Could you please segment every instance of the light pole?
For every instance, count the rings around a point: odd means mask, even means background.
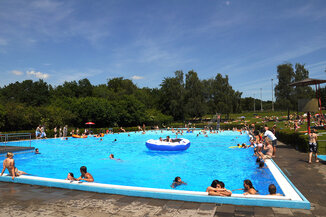
[[[274,113],[274,108],[273,95],[274,95],[273,92],[273,78],[271,79],[272,87],[272,110]]]
[[[262,88],[260,88],[260,92],[261,104],[261,113],[263,111],[262,102]]]
[[[255,93],[254,96],[254,113],[256,111],[255,108]]]

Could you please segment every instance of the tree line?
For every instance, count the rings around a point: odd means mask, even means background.
[[[50,128],[66,125],[77,127],[85,127],[85,123],[89,121],[95,122],[97,127],[130,126],[135,126],[144,124],[155,125],[167,124],[174,121],[182,121],[202,117],[207,114],[219,114],[237,113],[248,110],[253,111],[253,97],[242,98],[242,93],[233,89],[229,82],[228,76],[217,75],[213,78],[200,80],[195,70],[185,74],[181,71],[176,71],[174,77],[165,77],[158,88],[137,87],[131,80],[120,77],[109,79],[106,84],[92,85],[87,78],[76,81],[67,81],[55,87],[42,80],[35,81],[29,80],[12,83],[0,88],[0,131],[11,131],[33,129],[40,124]],[[292,64],[283,64],[278,67],[279,84],[275,88],[276,102],[280,109],[293,105],[294,96],[299,97],[298,93],[306,94],[308,90],[287,90],[283,84],[307,75],[306,71],[299,67],[294,74],[291,70]],[[257,111],[260,101],[256,99]]]

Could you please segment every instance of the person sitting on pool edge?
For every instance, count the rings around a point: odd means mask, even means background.
[[[210,185],[212,186],[207,187],[206,192],[208,192],[208,195],[215,196],[231,196],[232,194],[233,193],[229,190],[225,189],[225,186],[223,182],[217,180],[213,180],[212,184]]]
[[[19,171],[15,166],[15,162],[13,158],[14,154],[10,152],[8,152],[6,156],[7,157],[3,162],[3,168],[1,173],[0,176],[2,176],[6,168],[8,170],[9,174],[9,176],[12,176],[12,180],[14,180],[14,178],[18,176],[28,174],[22,171]]]
[[[87,170],[86,166],[81,166],[83,167],[80,167],[81,176],[77,179],[77,181],[84,180],[82,181],[90,182],[94,182],[94,179],[91,174],[87,172]]]
[[[181,184],[187,185],[187,183],[183,182],[180,177],[176,177],[171,185],[172,188],[175,188],[176,186],[183,185]]]
[[[268,191],[269,189],[269,195],[274,196],[284,196],[282,194],[278,193],[276,193],[276,186],[274,184],[270,184],[269,187]]]
[[[71,172],[69,172],[67,176],[66,180],[76,181],[78,179],[75,178],[73,173]]]
[[[261,152],[258,152],[258,153],[262,159],[271,159],[272,157],[273,151],[273,147],[270,143],[268,139],[266,138],[265,142],[265,146],[263,147]]]

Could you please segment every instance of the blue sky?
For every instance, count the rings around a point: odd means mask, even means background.
[[[235,90],[243,91],[243,97],[252,96],[260,97],[260,87],[264,100],[271,99],[271,79],[277,82],[276,65],[288,62],[305,64],[310,73],[310,77],[326,79],[326,1],[290,0],[277,1],[263,0],[213,0],[201,1],[164,0],[159,1],[119,0],[88,1],[24,0],[0,0],[0,86],[27,79],[37,80],[41,78],[53,85],[58,85],[66,81],[88,78],[94,84],[101,84],[114,77],[122,77],[131,79],[140,87],[158,87],[164,78],[174,76],[175,70],[183,70],[185,73],[192,69],[198,73],[200,79],[214,78],[217,73],[229,76],[229,81]]]

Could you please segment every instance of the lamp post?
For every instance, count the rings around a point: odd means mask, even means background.
[[[255,93],[254,96],[254,112],[256,112],[255,107]]]
[[[262,88],[260,88],[260,92],[261,104],[261,113],[263,111],[262,102]]]
[[[272,87],[272,110],[274,113],[274,108],[273,95],[274,95],[273,92],[273,78],[271,79]]]

